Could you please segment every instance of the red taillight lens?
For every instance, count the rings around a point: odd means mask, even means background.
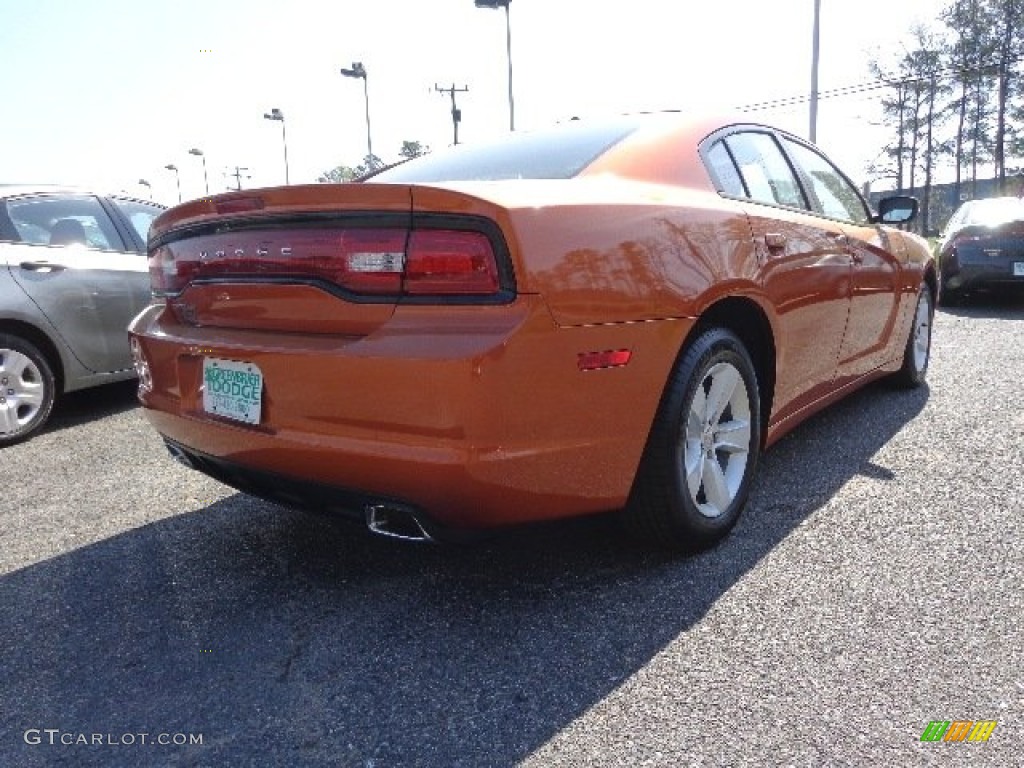
[[[975,242],[982,239],[976,235],[957,235],[950,244],[950,248],[954,249],[968,242]]]
[[[405,293],[412,295],[485,295],[497,292],[499,284],[496,260],[490,241],[483,234],[474,232],[439,230],[418,230],[411,233],[403,287]]]
[[[151,281],[151,288],[154,294],[160,296],[177,294],[186,286],[197,273],[199,264],[198,260],[181,258],[171,246],[161,246],[150,253],[149,260],[149,269]]]
[[[496,256],[488,237],[478,232],[446,230],[361,229],[303,229],[282,232],[250,231],[196,237],[160,246],[152,251],[149,260],[152,288],[156,295],[167,296],[179,294],[191,281],[204,278],[309,277],[328,281],[356,294],[396,296],[490,295],[500,290]]]

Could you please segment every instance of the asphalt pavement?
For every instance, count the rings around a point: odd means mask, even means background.
[[[612,519],[596,519],[518,531],[469,546],[443,547],[387,541],[355,527],[247,497],[172,462],[134,402],[134,385],[116,385],[71,396],[58,405],[49,429],[29,442],[0,450],[0,765],[21,766],[581,766],[809,766],[1024,765],[1024,746],[1024,302],[1002,301],[938,313],[929,386],[909,392],[873,385],[804,424],[765,455],[745,514],[729,539],[713,550],[688,559],[648,550],[624,537]],[[920,741],[929,721],[998,721],[985,743]]]

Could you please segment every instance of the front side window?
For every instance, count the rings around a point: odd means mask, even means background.
[[[21,242],[40,245],[63,246],[77,244],[99,250],[124,250],[123,245],[114,225],[106,212],[95,197],[83,195],[55,196],[48,195],[35,197],[6,200],[6,211],[10,221]]]
[[[814,207],[819,213],[832,218],[859,224],[869,224],[869,216],[862,199],[856,190],[838,170],[831,163],[818,153],[803,145],[784,138],[787,149],[796,163],[801,166],[810,182],[813,192],[818,204]]]
[[[751,199],[761,202],[799,208],[807,207],[798,182],[779,146],[770,134],[752,131],[732,135],[724,139],[737,164],[744,183]]]

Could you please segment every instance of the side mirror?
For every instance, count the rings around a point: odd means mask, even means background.
[[[911,221],[916,217],[919,207],[918,200],[914,197],[902,195],[897,195],[880,199],[878,205],[878,214],[871,219],[876,223],[893,224],[903,224]]]

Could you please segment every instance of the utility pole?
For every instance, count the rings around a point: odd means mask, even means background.
[[[451,111],[453,126],[454,142],[455,146],[459,143],[458,132],[461,119],[461,110],[457,108],[456,93],[468,92],[468,86],[457,88],[453,83],[451,87],[445,88],[435,84],[435,90],[439,93],[448,93],[451,98]]]
[[[809,139],[811,143],[816,143],[818,103],[819,98],[818,81],[819,48],[820,32],[820,0],[814,0],[814,7],[812,41],[811,91],[810,98],[809,133]]]
[[[250,170],[246,167],[234,166],[234,173],[225,173],[226,176],[234,177],[236,184],[235,190],[240,192],[242,188],[241,183],[242,178],[250,179],[252,175],[245,174],[244,176],[242,172]]]

